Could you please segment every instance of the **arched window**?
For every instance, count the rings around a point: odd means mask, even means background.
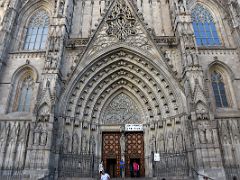
[[[34,82],[33,78],[31,74],[25,74],[22,79],[21,78],[17,88],[16,100],[15,107],[15,111],[24,112],[30,112],[31,100],[33,90],[34,86]]]
[[[227,107],[229,106],[226,94],[225,86],[224,81],[222,76],[219,72],[215,71],[214,70],[211,74],[211,78],[213,91],[215,97],[216,107]]]
[[[32,16],[30,20],[28,25],[27,30],[26,36],[24,44],[24,50],[40,50],[45,49],[48,32],[49,19],[48,15],[45,10],[40,10]]]
[[[217,46],[221,45],[221,43],[218,35],[213,17],[211,13],[205,8],[202,5],[198,4],[197,4],[192,11],[191,15],[192,17],[194,33],[196,38],[196,42],[198,46]]]

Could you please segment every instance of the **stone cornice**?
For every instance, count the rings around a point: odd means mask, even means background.
[[[219,54],[219,55],[230,54],[237,54],[238,52],[236,48],[232,48],[216,47],[200,47],[202,48],[198,48],[199,55],[200,53],[202,55],[207,54],[209,55],[210,54],[214,55]]]
[[[45,57],[46,52],[44,51],[18,51],[14,52],[10,52],[9,54],[9,56],[11,59],[22,58],[41,58]]]

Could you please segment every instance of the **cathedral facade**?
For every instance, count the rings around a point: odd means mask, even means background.
[[[137,162],[139,166],[138,176],[153,179],[177,179],[182,180],[199,179],[240,180],[240,0],[0,0],[0,168],[0,179],[92,179],[98,177],[99,162],[112,177],[133,177],[133,162]],[[124,162],[124,169],[120,168],[120,161]]]

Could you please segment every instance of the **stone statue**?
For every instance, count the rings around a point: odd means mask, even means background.
[[[34,137],[33,144],[35,145],[39,145],[39,132],[34,132]]]
[[[200,130],[199,134],[200,132],[199,136],[200,135],[199,139],[200,137],[200,142],[202,143],[206,143],[207,142],[206,133],[206,129],[202,130]]]
[[[124,154],[125,152],[125,137],[123,133],[122,134],[120,138],[120,142],[121,154]]]
[[[42,145],[46,145],[47,141],[47,132],[42,132],[41,136],[40,137],[40,144]]]

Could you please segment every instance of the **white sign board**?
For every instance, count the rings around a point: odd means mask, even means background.
[[[158,153],[154,153],[154,161],[160,161],[160,154]]]
[[[143,125],[141,124],[126,124],[125,127],[125,131],[143,131]]]

